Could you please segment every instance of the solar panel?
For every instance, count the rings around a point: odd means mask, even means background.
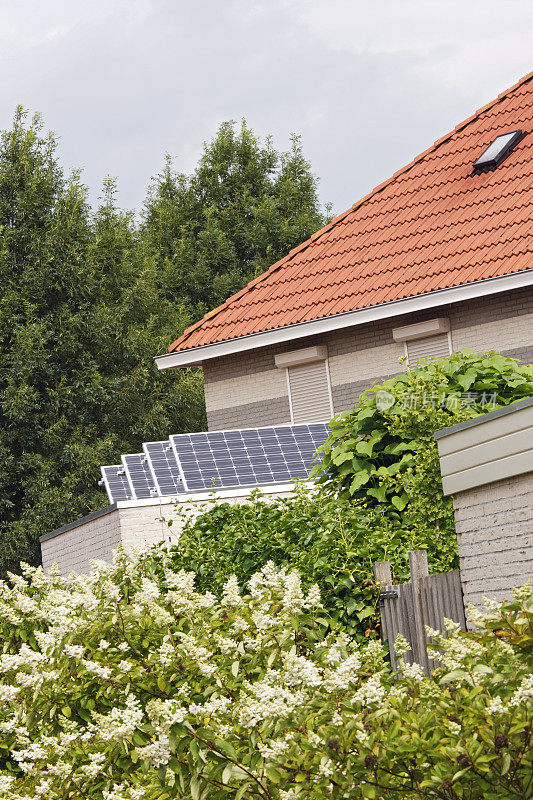
[[[173,435],[170,440],[182,471],[183,483],[186,491],[198,491],[214,488],[247,486],[288,482],[298,478],[305,479],[316,462],[313,457],[318,447],[324,443],[329,434],[328,423],[309,424],[275,426],[249,429]]]
[[[101,467],[102,478],[110,501],[112,503],[133,499],[133,493],[127,477],[125,469],[122,465],[113,465],[111,466],[105,466]]]
[[[147,462],[151,472],[157,492],[162,496],[176,495],[185,491],[180,470],[176,458],[174,451],[169,441],[168,440],[160,442],[150,442],[143,444],[143,448],[144,452],[147,457]]]
[[[158,496],[158,492],[155,485],[154,479],[149,466],[147,456],[143,453],[139,454],[131,454],[123,455],[121,458],[133,495],[134,499],[147,499]]]

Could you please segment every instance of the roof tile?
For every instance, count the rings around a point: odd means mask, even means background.
[[[525,135],[511,154],[495,171],[473,175],[472,164],[485,147],[500,133],[519,127],[527,134],[533,131],[533,72],[460,124],[398,172],[321,229],[216,309],[194,324],[170,347],[170,351],[178,351],[418,295],[532,268],[533,188],[531,178],[533,136]]]

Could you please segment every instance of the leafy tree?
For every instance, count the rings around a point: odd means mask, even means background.
[[[38,536],[102,504],[104,497],[97,485],[100,464],[113,462],[121,452],[137,450],[145,438],[164,437],[173,431],[197,429],[204,424],[201,377],[188,371],[173,375],[159,375],[151,360],[191,320],[179,300],[169,301],[157,293],[157,264],[144,254],[131,216],[116,208],[113,183],[106,183],[102,205],[93,216],[88,208],[86,190],[76,173],[66,178],[57,162],[55,137],[43,135],[38,115],[29,122],[20,108],[11,129],[1,134],[0,149],[0,570],[15,564],[22,558],[39,563]]]
[[[101,205],[94,213],[87,204],[87,192],[77,172],[66,177],[57,161],[57,144],[53,134],[45,135],[39,115],[28,121],[25,111],[18,109],[11,129],[0,136],[0,572],[22,559],[35,563],[39,560],[38,536],[106,502],[96,483],[101,463],[114,463],[122,452],[138,451],[143,441],[205,427],[201,375],[196,370],[158,373],[152,361],[190,323],[323,224],[314,179],[296,137],[289,153],[277,153],[269,140],[263,145],[244,124],[237,133],[231,123],[224,124],[191,176],[173,175],[169,161],[152,186],[141,225],[116,205],[113,181],[105,182]]]
[[[440,539],[432,534],[402,528],[399,520],[390,517],[386,509],[366,508],[364,502],[330,496],[324,489],[309,492],[298,486],[294,496],[280,499],[265,498],[256,492],[249,502],[237,504],[215,502],[210,508],[203,506],[201,514],[181,520],[179,544],[169,549],[169,557],[174,570],[186,569],[194,572],[199,590],[219,593],[232,574],[242,586],[269,560],[281,567],[298,570],[305,588],[317,583],[320,589],[324,606],[333,627],[341,627],[360,641],[377,634],[379,627],[378,585],[373,577],[373,562],[385,560],[391,561],[395,582],[409,581],[408,551],[426,548],[432,572],[444,572],[457,567],[457,546],[455,535]],[[178,503],[177,514],[183,508]]]
[[[91,576],[65,577],[29,570],[11,586],[0,584],[2,655],[0,659],[0,792],[3,800],[27,798],[103,800],[340,800],[524,800],[531,797],[533,770],[531,719],[533,712],[533,596],[529,585],[515,591],[512,601],[473,616],[476,630],[468,634],[449,624],[448,636],[434,636],[440,667],[427,677],[416,663],[394,672],[378,640],[359,647],[345,632],[329,633],[317,586],[303,591],[298,574],[267,564],[242,592],[235,579],[228,581],[220,598],[196,591],[193,573],[174,572],[163,554],[148,552],[136,560],[119,551],[115,564],[98,566]],[[393,645],[400,656],[410,648],[400,636]]]
[[[162,171],[154,181],[144,210],[143,237],[149,251],[160,267],[160,281],[165,295],[171,299],[181,298],[198,318],[222,302],[323,225],[326,219],[319,205],[316,180],[303,154],[300,138],[293,136],[291,149],[284,153],[276,152],[269,137],[264,143],[243,123],[238,130],[233,122],[222,123],[215,140],[205,145],[197,168],[191,175],[175,174],[169,157]]]
[[[477,354],[466,351],[437,361],[423,362],[417,367],[370,388],[362,394],[354,408],[339,415],[331,422],[332,434],[320,450],[325,456],[314,472],[324,490],[334,495],[364,502],[367,507],[381,510],[390,520],[424,536],[442,538],[443,553],[455,531],[451,499],[443,497],[438,452],[433,434],[438,430],[533,395],[533,366],[519,365],[517,361],[493,352]]]

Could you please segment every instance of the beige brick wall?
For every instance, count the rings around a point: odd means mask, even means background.
[[[170,545],[177,544],[184,519],[193,519],[213,506],[212,500],[178,504],[170,503],[114,508],[85,522],[74,523],[48,537],[44,537],[41,541],[42,560],[45,571],[49,571],[52,565],[56,564],[62,574],[68,574],[73,571],[79,573],[88,573],[90,569],[90,560],[97,559],[111,561],[114,552],[120,543],[129,551],[162,541]],[[220,498],[221,501],[232,503],[247,502],[247,496],[241,497]],[[289,491],[277,491],[264,495],[273,498],[289,496]]]
[[[109,561],[120,540],[120,528],[117,510],[113,510],[74,527],[65,526],[69,529],[41,541],[41,547],[43,567],[47,572],[55,562],[63,575],[71,572],[86,573],[90,570],[90,559],[100,559]]]
[[[204,362],[205,394],[209,430],[286,423],[290,421],[285,371],[275,368],[275,354],[318,344],[327,345],[335,414],[352,406],[363,389],[380,379],[402,371],[404,367],[398,360],[404,356],[404,346],[392,339],[392,328],[418,322],[438,316],[447,316],[451,322],[453,350],[458,351],[467,347],[477,350],[495,349],[533,363],[533,289],[527,288],[499,295],[399,317],[387,321],[371,323],[314,337]]]
[[[465,603],[481,606],[483,595],[499,601],[510,597],[512,588],[520,586],[533,578],[533,473],[529,473],[459,493],[453,499],[459,547],[461,574]]]
[[[120,541],[128,551],[141,548],[147,544],[151,544],[162,541],[169,543],[176,543],[179,531],[179,526],[173,523],[170,527],[168,522],[177,518],[172,504],[166,503],[161,505],[153,505],[118,509],[120,529]]]
[[[43,568],[48,571],[53,563],[57,564],[62,574],[67,574],[71,572],[88,573],[90,569],[90,561],[96,559],[110,561],[114,552],[119,544],[123,544],[127,551],[160,541],[176,543],[179,533],[179,524],[168,525],[168,521],[176,518],[173,504],[167,503],[161,505],[115,508],[104,514],[79,524],[74,523],[65,530],[41,541]]]

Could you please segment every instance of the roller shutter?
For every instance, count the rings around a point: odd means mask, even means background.
[[[415,367],[418,360],[430,357],[435,358],[448,357],[451,353],[448,333],[443,333],[438,335],[406,342],[407,350],[408,362],[410,366]]]
[[[294,366],[288,368],[288,377],[293,424],[328,421],[332,416],[331,400],[327,372],[327,361],[321,360],[313,363]]]

